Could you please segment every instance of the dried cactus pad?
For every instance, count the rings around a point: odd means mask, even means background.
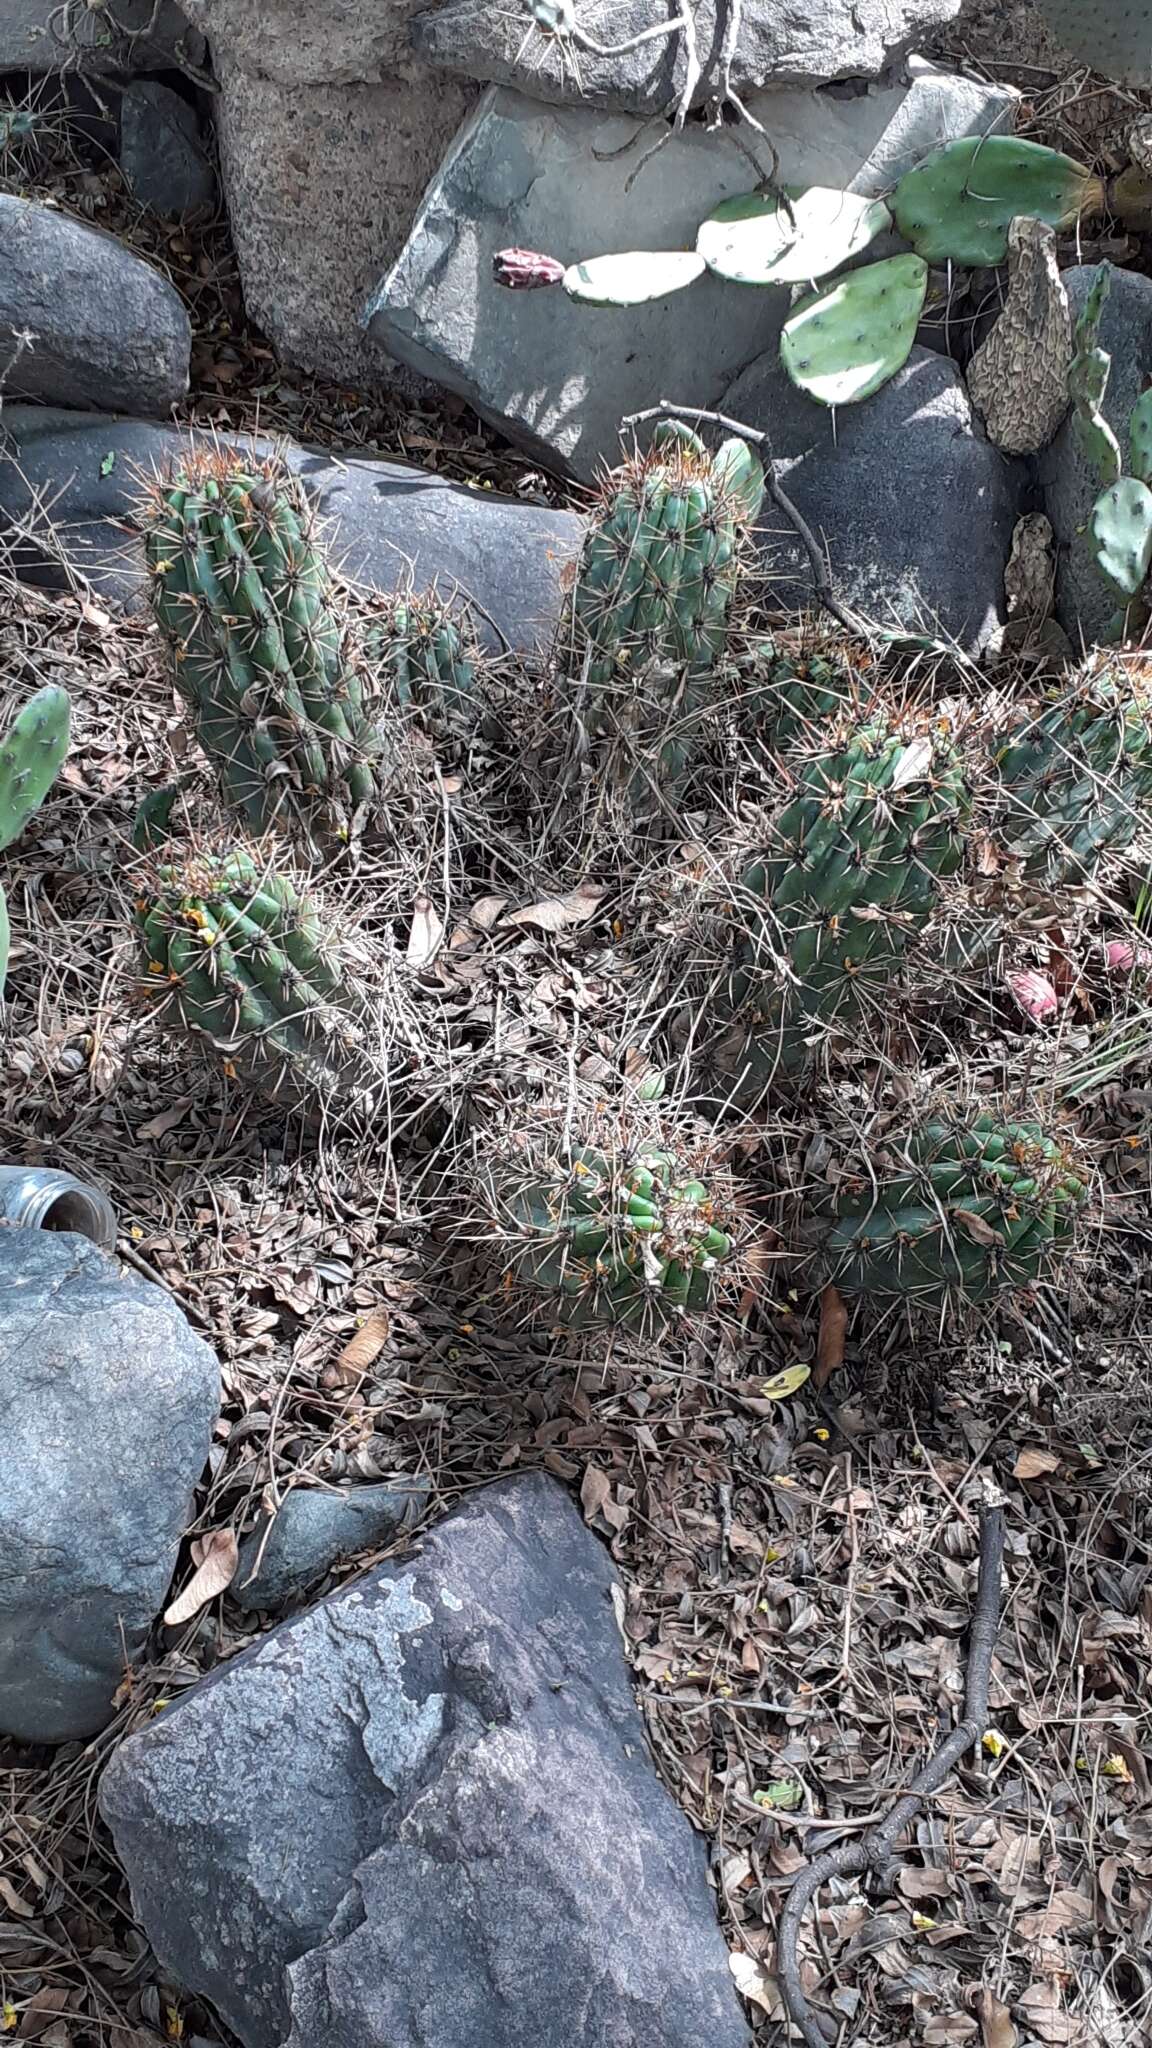
[[[886,383],[905,362],[913,344],[927,289],[928,268],[919,255],[905,254],[866,266],[837,279],[824,290],[800,301],[783,327],[780,344],[781,359],[792,381],[817,401],[828,406],[851,404],[865,399]]]
[[[1016,137],[995,135],[957,140],[941,147],[904,175],[890,196],[889,205],[901,234],[929,264],[955,263],[973,267],[996,265],[1005,260],[1011,219],[1026,215],[1057,227],[1072,226],[1082,215],[1102,209],[1105,187],[1082,165],[1060,153]]]
[[[1011,1123],[986,1114],[970,1120],[944,1118],[889,1135],[867,1158],[849,1162],[832,1189],[814,1194],[812,1208],[830,1222],[819,1253],[821,1274],[845,1292],[866,1294],[877,1300],[903,1299],[937,1311],[955,1302],[983,1302],[1006,1290],[1028,1286],[1043,1278],[1071,1246],[1087,1190],[1066,1147],[1035,1125]]]
[[[892,222],[885,202],[829,187],[813,187],[791,193],[787,207],[773,195],[758,190],[723,202],[699,228],[696,250],[714,273],[731,281],[753,285],[811,282],[835,270],[865,247]]]
[[[1102,75],[1124,83],[1147,86],[1152,83],[1152,4],[1135,0],[1034,0],[1034,4],[1064,50]]]

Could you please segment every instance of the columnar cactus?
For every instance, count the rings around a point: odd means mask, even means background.
[[[540,1308],[552,1321],[576,1328],[604,1325],[642,1329],[710,1306],[717,1277],[733,1251],[732,1200],[723,1172],[709,1182],[695,1177],[690,1160],[652,1141],[616,1148],[558,1143],[554,1151],[539,1133],[526,1132],[486,1166],[483,1200],[507,1284],[543,1297]]]
[[[146,962],[146,986],[164,994],[168,1011],[183,1029],[211,1043],[231,1069],[277,1102],[347,1106],[379,1086],[383,1078],[366,1045],[363,1009],[328,946],[318,910],[291,880],[242,847],[219,853],[199,853],[178,865],[161,866],[136,906]]]
[[[838,1164],[836,1181],[807,1194],[808,1209],[817,1222],[817,1273],[844,1292],[866,1294],[879,1303],[898,1300],[936,1311],[965,1302],[981,1303],[1006,1290],[1028,1287],[1047,1276],[1071,1247],[1087,1195],[1085,1180],[1067,1147],[1035,1123],[1014,1123],[989,1114],[968,1118],[946,1115],[894,1131],[872,1148],[860,1148]]]
[[[1063,693],[1034,719],[996,746],[993,828],[1002,848],[1020,862],[1024,880],[1049,887],[1092,880],[1103,857],[1124,852],[1145,824],[1144,810],[1152,794],[1152,692],[1142,680],[1138,661],[1127,665],[1119,655]]]
[[[816,740],[833,720],[865,716],[872,690],[866,676],[845,653],[833,647],[805,652],[786,648],[769,635],[754,636],[736,658],[734,666],[741,690],[748,692],[750,712],[763,739],[772,748],[788,750],[799,742]]]
[[[802,762],[793,795],[770,824],[763,853],[745,872],[735,909],[742,936],[730,994],[736,1018],[744,1031],[740,1093],[756,1092],[776,1075],[795,1074],[805,1065],[814,1042],[833,1029],[858,1028],[890,1010],[893,977],[902,956],[933,915],[940,880],[957,872],[971,800],[950,734],[942,725],[905,727],[878,712]]]
[[[420,595],[392,598],[383,617],[373,623],[365,637],[365,654],[401,711],[413,714],[435,739],[467,738],[476,726],[480,709],[477,687],[477,657],[466,621],[454,613],[432,589]]]
[[[70,727],[70,700],[64,689],[51,684],[38,690],[18,711],[0,740],[0,851],[18,839],[44,800],[67,756]],[[4,990],[10,946],[9,924],[5,894],[0,888],[0,997]]]
[[[198,739],[217,771],[223,794],[253,832],[284,829],[310,842],[348,838],[362,810],[379,795],[385,747],[349,651],[333,580],[307,507],[292,477],[277,464],[244,464],[230,456],[195,456],[153,494],[143,520],[153,608],[171,651],[175,684],[194,714]]]

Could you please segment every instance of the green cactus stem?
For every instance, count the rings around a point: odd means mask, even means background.
[[[475,729],[481,708],[477,687],[478,667],[475,644],[466,616],[449,608],[433,589],[416,596],[406,595],[391,599],[382,618],[375,620],[365,636],[365,654],[401,712],[414,716],[434,738],[467,739]]]
[[[825,1227],[817,1256],[818,1276],[848,1294],[863,1294],[879,1304],[900,1300],[935,1313],[967,1303],[982,1303],[1005,1291],[1033,1286],[1053,1272],[1073,1245],[1088,1189],[1068,1148],[1036,1124],[1007,1122],[989,1114],[967,1119],[952,1115],[895,1129],[866,1153],[837,1163],[837,1180],[807,1196],[811,1214]]]
[[[719,1271],[734,1251],[730,1216],[717,1217],[717,1202],[703,1179],[695,1178],[657,1144],[642,1144],[615,1154],[592,1147],[574,1147],[542,1160],[529,1150],[521,1170],[514,1156],[498,1167],[492,1184],[496,1197],[494,1231],[507,1266],[508,1283],[547,1297],[547,1311],[553,1320],[578,1329],[598,1324],[643,1329],[710,1307]]]
[[[180,864],[160,867],[136,906],[146,965],[146,986],[164,995],[166,1016],[216,1049],[230,1074],[240,1075],[275,1102],[344,1109],[378,1091],[383,1077],[367,1046],[363,1008],[326,941],[319,911],[291,880],[245,848],[197,854]]]
[[[899,232],[927,263],[985,267],[1005,262],[1009,223],[1022,215],[1041,220],[1056,228],[1072,227],[1084,216],[1104,210],[1105,185],[1075,160],[1038,144],[1012,136],[992,135],[954,140],[936,150],[901,178],[888,199]]]
[[[0,851],[19,838],[47,795],[68,753],[71,703],[65,690],[48,684],[33,694],[18,710],[0,739]],[[0,998],[4,992],[10,949],[10,927],[6,900],[0,888]]]
[[[772,821],[764,852],[744,873],[736,915],[745,932],[731,986],[731,1008],[743,1031],[741,1097],[757,1093],[773,1079],[798,1074],[828,1033],[871,1029],[891,1012],[895,975],[902,957],[935,912],[939,882],[958,871],[971,801],[955,748],[945,727],[901,727],[879,712],[803,761],[792,797]]]
[[[736,668],[760,736],[768,747],[788,751],[799,742],[815,743],[833,720],[864,719],[872,693],[867,677],[851,659],[839,650],[800,652],[782,647],[770,634],[754,637],[737,658]]]
[[[194,714],[198,739],[217,771],[223,795],[254,833],[280,829],[299,835],[306,843],[346,840],[380,792],[386,750],[347,644],[342,609],[310,512],[293,477],[277,463],[247,465],[230,455],[195,455],[153,496],[143,516],[153,609],[171,651],[175,684]]]
[[[1093,673],[1054,699],[1038,716],[997,745],[994,761],[999,780],[993,830],[1003,850],[1020,863],[1023,880],[1050,888],[1093,881],[1105,857],[1122,854],[1144,825],[1146,808],[1152,796],[1152,705],[1134,664],[1130,671],[1119,657],[1112,657]]]
[[[784,325],[780,340],[780,358],[793,383],[820,403],[830,407],[858,403],[875,392],[897,372],[910,354],[927,292],[928,266],[917,254],[904,254],[851,271],[797,304]]]

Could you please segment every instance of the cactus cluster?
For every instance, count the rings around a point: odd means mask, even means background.
[[[159,866],[136,904],[149,987],[162,994],[167,1009],[183,1029],[207,1041],[260,1092],[283,1104],[331,1103],[341,1108],[379,1088],[382,1076],[367,1044],[362,1007],[326,939],[319,911],[288,877],[250,848],[231,847],[221,853],[199,852],[183,861]]]
[[[483,1206],[508,1285],[546,1297],[545,1312],[551,1320],[577,1329],[602,1324],[645,1330],[686,1312],[706,1310],[733,1251],[735,1225],[730,1204],[710,1181],[696,1177],[689,1162],[654,1142],[640,1141],[627,1146],[520,1144],[487,1165]]]
[[[700,224],[694,251],[633,252],[588,259],[566,266],[546,255],[522,249],[504,250],[493,259],[493,281],[509,289],[563,288],[570,297],[599,306],[630,306],[686,288],[707,271],[742,285],[785,288],[837,276],[793,307],[782,328],[779,347],[784,369],[801,390],[829,408],[861,402],[898,372],[909,355],[929,288],[929,265],[989,266],[1004,262],[1012,220],[1024,216],[1060,228],[1105,209],[1106,188],[1087,168],[1057,151],[1012,136],[988,135],[950,141],[907,170],[884,200],[826,186],[777,190],[768,184],[725,200]],[[893,224],[911,250],[852,270],[841,271]]]
[[[271,464],[248,467],[227,456],[190,457],[172,481],[157,488],[144,512],[144,531],[153,609],[171,650],[174,681],[194,716],[197,738],[214,765],[226,800],[255,834],[280,829],[310,844],[347,839],[361,813],[379,797],[388,750],[348,642],[345,619],[312,516],[290,476]]]
[[[980,1303],[1005,1290],[1029,1287],[1046,1276],[1071,1246],[1087,1196],[1086,1183],[1069,1149],[1035,1124],[1015,1123],[986,1114],[967,1119],[941,1114],[888,1137],[865,1158],[837,1160],[835,1181],[807,1192],[808,1207],[816,1224],[818,1274],[848,1294],[865,1294],[881,1303],[898,1299],[939,1312],[953,1300]]]
[[[1062,693],[994,749],[995,834],[1004,851],[1019,862],[1024,881],[1053,889],[1091,881],[1106,855],[1123,853],[1146,825],[1145,808],[1152,797],[1152,695],[1139,669],[1129,672],[1120,663],[1108,665]]]
[[[402,713],[414,715],[435,740],[467,739],[475,729],[480,713],[477,657],[466,620],[456,614],[432,589],[420,595],[407,594],[394,598],[365,635],[365,653],[385,693]]]
[[[70,700],[64,689],[49,684],[36,692],[17,712],[0,739],[0,851],[14,842],[22,833],[46,797],[67,755],[70,729]],[[6,896],[0,887],[0,997],[4,993],[10,947],[10,935]]]

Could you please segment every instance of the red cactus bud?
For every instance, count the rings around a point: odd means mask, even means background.
[[[1059,999],[1052,981],[1045,975],[1034,969],[1024,969],[1011,972],[1006,977],[1008,988],[1026,1015],[1035,1023],[1043,1023],[1056,1014],[1059,1007]]]
[[[510,248],[497,252],[492,259],[492,275],[495,283],[510,290],[530,290],[557,285],[562,282],[566,267],[555,259],[543,254],[522,248]]]
[[[1129,940],[1120,939],[1107,942],[1104,949],[1105,968],[1110,975],[1126,976],[1138,968],[1146,971],[1152,964],[1152,949]]]

